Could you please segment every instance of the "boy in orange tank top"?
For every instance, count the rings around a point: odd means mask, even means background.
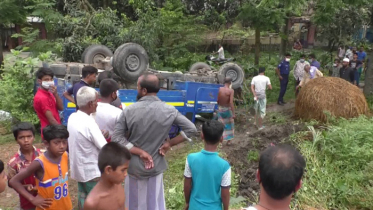
[[[123,184],[124,180],[127,175],[127,171],[131,157],[129,150],[119,144],[115,142],[110,142],[101,149],[98,158],[98,166],[101,173],[101,177],[98,183],[92,190],[86,199],[84,206],[84,210],[125,210],[125,197]]]
[[[36,210],[44,209],[45,210],[72,210],[72,205],[68,189],[68,155],[66,151],[67,147],[67,141],[69,134],[65,126],[61,125],[49,125],[43,129],[44,142],[47,149],[47,151],[34,160],[29,167],[19,173],[11,179],[9,183],[12,188],[27,199],[34,205],[36,206]],[[30,176],[35,174],[36,180],[36,185],[38,192],[38,196],[35,197],[24,188],[21,181]]]

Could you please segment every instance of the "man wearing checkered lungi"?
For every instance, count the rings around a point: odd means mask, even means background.
[[[218,105],[217,116],[219,121],[223,123],[225,127],[223,135],[224,140],[227,141],[227,145],[231,145],[231,141],[234,137],[234,117],[235,119],[234,108],[233,100],[234,94],[234,90],[230,88],[232,83],[232,79],[228,77],[224,79],[224,87],[220,87],[218,97]]]

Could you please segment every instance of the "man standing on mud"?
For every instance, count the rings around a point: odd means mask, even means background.
[[[234,137],[234,120],[235,116],[234,111],[234,106],[233,102],[234,94],[234,90],[230,88],[231,82],[232,84],[232,79],[228,77],[224,79],[224,87],[220,87],[219,89],[218,98],[218,113],[217,111],[218,120],[223,123],[225,127],[223,135],[225,141],[227,141],[227,145],[231,145],[231,141]]]
[[[276,72],[280,80],[280,92],[278,100],[278,105],[284,105],[285,103],[283,99],[284,96],[286,92],[287,88],[290,70],[290,61],[291,55],[292,54],[288,53],[285,55],[285,59],[280,63],[276,69]]]
[[[154,75],[144,75],[138,78],[137,87],[138,94],[136,103],[125,108],[120,117],[115,127],[114,133],[111,141],[120,143],[130,150],[132,155],[128,170],[128,175],[125,180],[125,205],[128,210],[144,210],[148,209],[159,210],[166,210],[163,183],[163,173],[167,168],[167,163],[164,156],[171,147],[184,141],[184,138],[180,135],[166,142],[167,137],[172,125],[175,124],[179,126],[188,137],[197,132],[195,125],[184,116],[177,111],[175,107],[168,105],[162,101],[156,96],[160,88],[159,83],[159,79]]]
[[[273,89],[272,88],[270,80],[267,76],[263,75],[265,74],[265,69],[266,68],[263,67],[259,68],[259,75],[254,77],[252,80],[251,85],[251,89],[253,93],[255,102],[254,106],[255,112],[255,122],[259,130],[261,130],[265,127],[262,124],[263,118],[265,117],[266,113],[266,91],[267,85],[269,90]]]

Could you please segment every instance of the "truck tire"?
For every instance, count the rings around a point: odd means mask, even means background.
[[[198,63],[194,63],[191,67],[190,66],[189,73],[197,73],[197,70],[202,69],[211,70],[211,68],[207,63],[201,62],[196,62]]]
[[[92,45],[88,47],[87,47],[83,53],[82,56],[82,62],[88,64],[93,64],[98,63],[101,61],[99,60],[103,60],[107,57],[109,57],[113,56],[113,54],[111,50],[107,47],[103,45]]]
[[[113,60],[113,64],[114,72],[121,76],[123,80],[130,81],[135,81],[148,69],[149,63],[149,58],[145,49],[141,46],[135,43],[127,43],[120,46],[114,53]]]
[[[227,63],[222,66],[221,66],[219,70],[219,74],[223,76],[224,78],[228,77],[232,78],[232,88],[235,89],[240,87],[243,82],[244,78],[244,72],[241,67],[234,63]]]
[[[49,66],[51,67],[50,68],[53,72],[56,77],[63,77],[65,76],[67,72],[66,69],[66,65],[64,64],[53,64]]]

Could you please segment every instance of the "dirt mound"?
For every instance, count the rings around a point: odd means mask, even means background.
[[[294,116],[305,120],[315,119],[324,122],[327,120],[327,116],[326,112],[328,112],[335,117],[352,118],[364,114],[368,114],[369,108],[364,95],[358,87],[342,79],[334,77],[323,77],[309,81],[300,92],[296,100]]]
[[[234,170],[240,177],[239,189],[238,190],[240,195],[245,197],[252,201],[256,200],[259,190],[259,185],[256,180],[256,171],[258,167],[258,154],[262,151],[272,143],[277,144],[286,142],[291,134],[305,129],[305,125],[290,122],[282,125],[274,125],[266,128],[260,131],[257,131],[249,135],[239,134],[235,136],[235,141],[232,146],[225,146],[224,150],[227,155],[228,160],[233,167],[234,165]],[[255,155],[249,155],[249,153],[253,154]],[[252,157],[257,155],[257,157]]]

